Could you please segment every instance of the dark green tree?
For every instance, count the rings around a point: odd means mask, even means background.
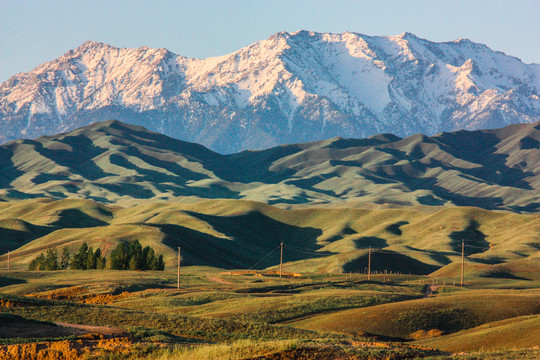
[[[137,266],[137,261],[136,257],[131,257],[128,264],[128,270],[139,270]]]
[[[28,267],[29,270],[45,270],[46,268],[46,258],[44,254],[42,253],[31,261]]]
[[[144,249],[138,240],[135,240],[130,242],[120,242],[111,252],[107,261],[109,269],[118,270],[164,270],[164,263],[162,254],[158,259],[155,255],[155,251],[147,245]],[[97,253],[98,249],[95,254],[96,258],[96,264],[98,267]]]
[[[142,254],[143,262],[143,270],[152,270],[152,265],[155,260],[155,255],[154,251],[150,246],[146,246],[143,250]]]
[[[165,267],[164,258],[163,260],[163,255],[159,255],[157,262],[156,269],[157,270],[163,271]]]
[[[74,269],[86,269],[87,261],[88,245],[85,241],[79,249],[79,251],[75,254],[73,259],[71,263],[71,268]]]
[[[86,263],[86,269],[96,269],[96,260],[93,249],[94,248],[90,247],[87,252]]]
[[[43,270],[57,270],[59,269],[58,256],[57,250],[54,248],[49,248],[46,253],[45,265],[45,269]]]
[[[101,250],[100,248],[97,248],[95,254],[94,252],[95,264],[95,269],[104,269],[105,267],[105,259],[106,258],[102,257]]]
[[[68,247],[67,246],[63,248],[62,253],[60,264],[60,268],[63,270],[65,270],[69,267],[70,261],[70,252]]]
[[[127,260],[126,268],[132,270],[144,270],[144,260],[142,255],[143,251],[141,244],[137,239],[133,241],[129,242],[127,256],[126,262]]]
[[[109,263],[109,268],[113,270],[122,270],[126,268],[127,248],[127,244],[124,242],[120,242],[111,252],[108,263]]]
[[[96,259],[96,269],[105,269],[106,267],[106,259],[105,257],[101,257],[98,259]]]

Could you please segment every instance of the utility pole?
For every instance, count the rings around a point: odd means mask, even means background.
[[[281,245],[280,258],[280,277],[282,277],[282,268],[283,252],[283,243],[282,241],[280,247]]]
[[[7,268],[8,272],[10,269],[10,251],[8,251],[7,258],[7,265],[8,263]]]
[[[464,240],[462,240],[462,253],[461,270],[461,285],[459,286],[463,287],[464,279]]]
[[[181,260],[180,253],[180,247],[178,247],[178,254],[177,271],[177,289],[180,289],[180,258]]]
[[[371,247],[369,247],[368,252],[368,275],[367,280],[370,281],[371,279]]]

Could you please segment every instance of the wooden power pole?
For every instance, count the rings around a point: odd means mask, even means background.
[[[10,268],[10,251],[8,251],[7,258],[7,269],[9,272]]]
[[[461,279],[460,286],[463,287],[464,279],[464,240],[462,240],[462,253],[461,270]]]
[[[180,247],[178,247],[178,254],[177,271],[177,289],[180,289],[180,258],[181,260],[180,253]]]
[[[367,278],[369,282],[371,279],[371,246],[368,250],[368,276]]]
[[[280,247],[281,245],[280,258],[280,277],[282,277],[282,269],[283,253],[283,243],[282,241]]]

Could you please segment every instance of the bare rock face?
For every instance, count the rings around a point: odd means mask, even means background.
[[[339,136],[357,138],[387,132],[402,136],[420,133],[431,135],[440,131],[469,130],[500,127],[515,123],[532,123],[540,120],[540,65],[523,63],[518,59],[468,40],[434,43],[407,33],[398,36],[376,37],[353,33],[334,34],[300,31],[293,33],[279,33],[228,55],[205,59],[186,58],[162,49],[141,48],[135,49],[118,48],[101,43],[87,42],[57,59],[41,65],[32,71],[15,75],[0,86],[0,142],[68,131],[84,125],[113,118],[148,128],[179,139],[200,143],[220,153],[231,153],[246,149],[261,149],[287,143],[311,141]]]

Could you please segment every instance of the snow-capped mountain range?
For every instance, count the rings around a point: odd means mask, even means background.
[[[525,64],[518,59],[468,40],[435,43],[407,33],[397,36],[369,36],[349,32],[338,34],[299,31],[292,33],[282,32],[225,56],[203,59],[186,58],[166,50],[143,47],[137,49],[117,48],[103,43],[87,42],[57,59],[39,66],[30,72],[17,74],[0,85],[0,142],[67,131],[94,122],[110,119],[141,125],[179,139],[200,143],[218,152],[229,153],[247,149],[259,149],[287,143],[311,141],[338,136],[359,138],[387,132],[402,136],[418,133],[429,135],[444,131],[501,127],[513,123],[530,123],[540,120],[540,64]]]

